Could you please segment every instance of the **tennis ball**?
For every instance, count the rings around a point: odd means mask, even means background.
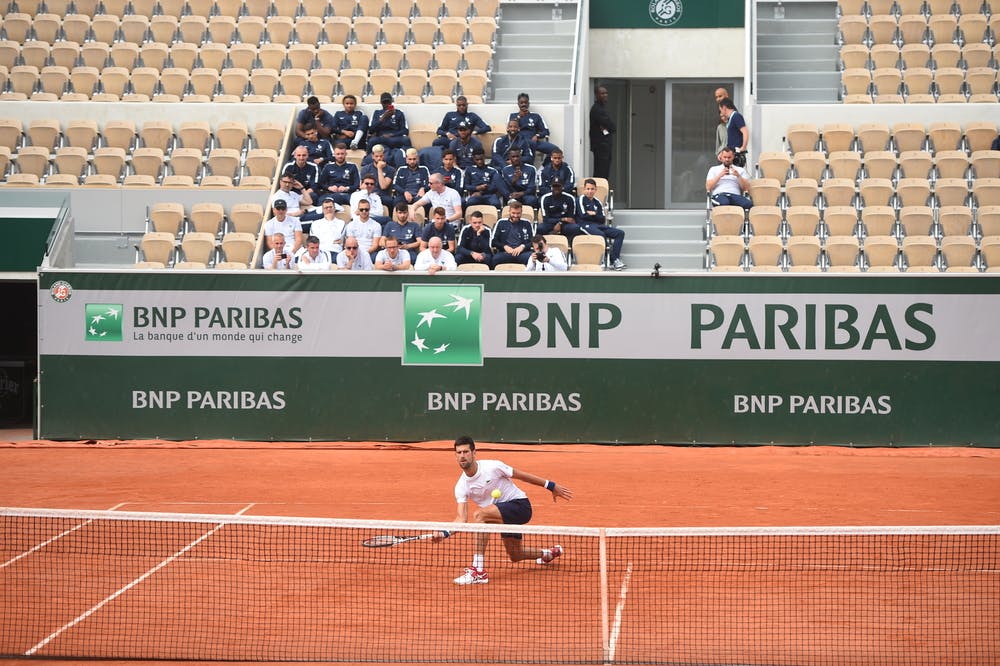
[[[498,489],[494,489],[491,494],[492,497],[496,499],[500,497],[502,492]]]

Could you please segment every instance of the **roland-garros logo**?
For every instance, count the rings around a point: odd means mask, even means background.
[[[483,285],[452,285],[404,285],[404,333],[402,363],[408,365],[483,365],[481,336],[481,326]]]
[[[682,0],[650,0],[649,7],[649,17],[658,25],[664,27],[670,27],[676,24],[681,18],[683,11],[683,7]]]

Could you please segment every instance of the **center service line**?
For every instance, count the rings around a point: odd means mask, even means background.
[[[612,663],[615,661],[615,654],[617,641],[620,633],[623,609],[626,601],[632,570],[632,564],[629,560],[627,567],[622,583],[619,599],[615,611],[615,616],[610,636],[609,647],[608,661]]]
[[[220,523],[200,537],[164,560],[146,572],[54,632],[23,654],[27,656],[32,656],[38,651],[61,634],[70,629],[99,610],[104,606],[117,598],[181,556],[224,527],[225,523]],[[253,507],[253,502],[239,511],[234,515],[241,515]]]

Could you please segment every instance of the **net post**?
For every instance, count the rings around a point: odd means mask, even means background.
[[[610,662],[609,605],[607,551],[606,530],[602,527],[599,531],[599,565],[600,587],[600,604],[602,639],[602,660],[605,664]]]

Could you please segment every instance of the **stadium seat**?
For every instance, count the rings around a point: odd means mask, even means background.
[[[156,186],[156,181],[150,176],[138,174],[129,174],[123,179],[122,186],[124,187],[131,188],[138,187],[151,188]]]
[[[745,259],[745,242],[742,236],[716,236],[711,239],[709,247],[711,254],[711,263],[712,267],[719,266],[743,267]],[[600,261],[592,262],[584,261],[580,254],[577,254],[574,248],[574,253],[578,263],[601,263]],[[594,237],[578,236],[574,240],[574,246],[579,238],[592,238]]]
[[[1000,178],[977,178],[973,183],[973,194],[978,207],[982,207],[1000,205]]]
[[[100,175],[110,176],[114,178],[116,182],[120,182],[124,175],[126,156],[125,151],[120,148],[107,146],[96,149],[93,154],[92,163],[95,172]]]
[[[860,245],[858,239],[854,236],[830,236],[825,240],[824,249],[828,268],[832,270],[841,270],[846,267],[857,267],[860,250]]]
[[[791,160],[788,154],[783,152],[764,152],[759,155],[757,166],[761,177],[776,179],[783,187],[788,177],[789,171],[791,167]]]
[[[500,264],[494,267],[494,272],[522,272],[526,271],[526,265],[519,263],[508,263],[504,264]]]
[[[712,235],[734,236],[739,235],[746,235],[745,222],[746,213],[742,207],[736,206],[715,206],[711,211]]]
[[[880,206],[874,205],[862,208],[861,213],[861,219],[864,226],[864,235],[894,235],[896,232],[896,214],[894,208],[884,205]]]
[[[894,267],[898,268],[898,262],[899,248],[897,238],[890,236],[870,236],[865,239],[863,247],[865,260],[866,264],[870,267]]]
[[[250,203],[239,203],[233,205],[230,210],[228,217],[230,229],[234,232],[245,233],[256,235],[259,231],[263,218],[264,213],[263,208],[260,204]]]
[[[819,189],[817,180],[813,178],[791,178],[786,181],[785,188],[785,194],[788,206],[792,207],[801,206],[816,206]]]
[[[961,69],[957,67],[939,67],[935,70],[934,83],[939,96],[962,94],[962,88],[965,78],[965,72]]]
[[[850,236],[848,235],[860,236],[860,230],[858,212],[853,206],[841,205],[827,207],[823,212],[823,236]]]
[[[134,174],[151,176],[155,181],[161,177],[164,165],[164,152],[158,148],[152,147],[144,147],[133,150],[131,162]]]
[[[577,263],[604,265],[604,258],[606,251],[606,243],[605,238],[582,234],[573,238],[572,246],[573,260]],[[742,244],[742,237],[740,240]]]
[[[873,71],[892,69],[898,69],[898,65],[900,58],[900,48],[895,44],[877,44],[870,49],[870,58]]]
[[[457,71],[462,63],[463,53],[463,49],[460,45],[452,44],[438,44],[434,50],[434,60],[437,67],[440,68]]]
[[[819,238],[815,236],[794,236],[788,238],[785,244],[785,248],[789,267],[815,267],[819,265],[821,257],[821,243]]]
[[[821,187],[823,205],[827,207],[832,206],[853,206],[856,192],[855,184],[856,180],[852,178],[828,178],[823,181],[822,189]]]
[[[865,68],[852,68],[841,71],[841,83],[842,93],[845,97],[857,95],[870,95],[872,86],[872,76],[871,71]]]
[[[253,133],[253,139],[256,147],[261,148],[268,148],[280,152],[284,147],[286,129],[285,124],[267,121],[255,123]]]
[[[424,70],[425,75],[430,68],[434,50],[432,46],[428,44],[410,43],[404,50],[405,63],[407,68],[419,70]]]
[[[414,43],[420,44],[433,45],[438,31],[438,18],[421,14],[421,16],[414,17],[411,22],[411,37]]]
[[[879,98],[890,95],[897,95],[901,92],[902,77],[902,73],[897,67],[886,67],[877,69],[872,72],[872,77],[875,95]]]
[[[927,206],[932,203],[930,183],[927,178],[900,178],[897,183],[896,188],[896,195],[900,205],[905,207],[910,206]]]
[[[919,267],[937,266],[938,249],[936,240],[929,236],[912,236],[903,239],[901,248],[902,252],[901,261],[909,270]]]
[[[814,206],[802,205],[800,206],[791,206],[785,212],[785,227],[788,233],[793,236],[804,235],[817,235],[820,230],[819,226],[820,216],[819,210]]]
[[[927,236],[932,234],[934,230],[934,210],[927,206],[915,205],[902,207],[899,212],[899,227],[905,236],[916,236],[918,235]]]
[[[884,178],[867,178],[859,182],[859,193],[861,197],[863,206],[888,206],[894,193],[894,189],[891,180]]]
[[[207,264],[213,263],[216,246],[216,240],[214,235],[209,233],[193,232],[189,232],[185,233],[181,241],[181,247],[185,261],[192,261]]]
[[[261,176],[273,178],[278,165],[278,153],[270,149],[251,149],[246,154],[245,166],[250,176]]]
[[[213,148],[207,157],[206,164],[211,175],[223,175],[235,180],[238,174],[238,170],[241,165],[240,153],[236,150],[221,148]]]
[[[921,43],[907,43],[902,46],[900,50],[900,56],[904,67],[908,70],[912,68],[929,68],[931,63],[931,51],[927,44]]]
[[[178,261],[173,267],[174,270],[203,270],[207,268],[207,264],[202,262],[190,261]]]
[[[147,231],[153,231],[163,233],[168,233],[175,237],[179,235],[185,218],[185,213],[183,204],[176,202],[158,202],[149,207],[147,215]]]
[[[401,68],[403,62],[404,52],[404,48],[402,44],[388,43],[378,45],[375,55],[379,68],[393,70],[398,72]]]
[[[222,252],[227,262],[233,262],[248,265],[252,257],[256,247],[256,235],[248,233],[234,232],[225,235],[222,241]]]
[[[910,178],[929,178],[933,167],[933,159],[929,151],[916,150],[901,152],[899,159],[899,166],[903,177]]]
[[[777,206],[781,195],[781,184],[777,179],[769,178],[758,178],[750,181],[749,192],[752,201],[756,205]]]
[[[139,246],[143,259],[148,262],[157,262],[165,266],[170,264],[173,257],[176,245],[174,235],[162,232],[148,232],[142,236]]]
[[[934,188],[934,192],[937,204],[942,207],[951,206],[961,206],[966,205],[969,194],[969,190],[968,181],[963,177],[959,178],[939,178],[935,181]]]
[[[434,69],[429,73],[428,82],[432,94],[451,97],[453,94],[458,82],[457,72],[453,69]]]
[[[174,135],[171,122],[167,121],[161,121],[147,120],[143,124],[139,132],[139,136],[143,146],[158,148],[166,153],[172,148]]]
[[[253,94],[270,100],[278,92],[279,78],[278,70],[271,68],[256,68],[251,71],[249,78],[249,83]]]
[[[945,236],[941,241],[940,249],[942,260],[948,269],[973,266],[976,260],[977,250],[975,240],[969,236]]]
[[[210,145],[212,134],[211,128],[208,122],[204,121],[185,121],[180,124],[177,131],[177,137],[180,147],[197,149],[206,152]]]
[[[761,235],[752,237],[749,241],[748,250],[751,265],[755,267],[783,267],[784,246],[781,239],[777,236]]]
[[[894,152],[883,150],[865,152],[863,159],[864,167],[864,171],[867,177],[889,180],[895,179],[898,166],[898,160]]]
[[[492,229],[498,221],[498,213],[495,207],[491,205],[476,205],[474,206],[468,206],[465,211],[465,223],[468,224],[470,214],[474,212],[480,212],[483,216],[483,224]]]
[[[857,140],[863,154],[875,151],[884,151],[889,148],[890,130],[887,124],[883,123],[861,123],[857,129]]]
[[[749,210],[749,223],[755,234],[779,235],[781,232],[783,224],[783,219],[782,210],[776,206],[762,206],[756,205]]]
[[[974,230],[972,224],[973,220],[971,208],[963,205],[957,205],[955,206],[942,206],[938,211],[938,223],[941,233],[944,237],[965,236],[972,236]]]
[[[833,178],[846,178],[855,181],[859,176],[862,163],[861,157],[857,152],[850,150],[843,150],[830,153],[828,161],[830,173]]]
[[[971,165],[976,178],[1000,178],[1000,151],[988,150],[979,150],[971,153]]]
[[[186,176],[192,179],[192,184],[201,178],[202,173],[203,161],[203,153],[200,149],[186,148],[175,148],[170,154],[169,164],[171,175],[175,175]]]

